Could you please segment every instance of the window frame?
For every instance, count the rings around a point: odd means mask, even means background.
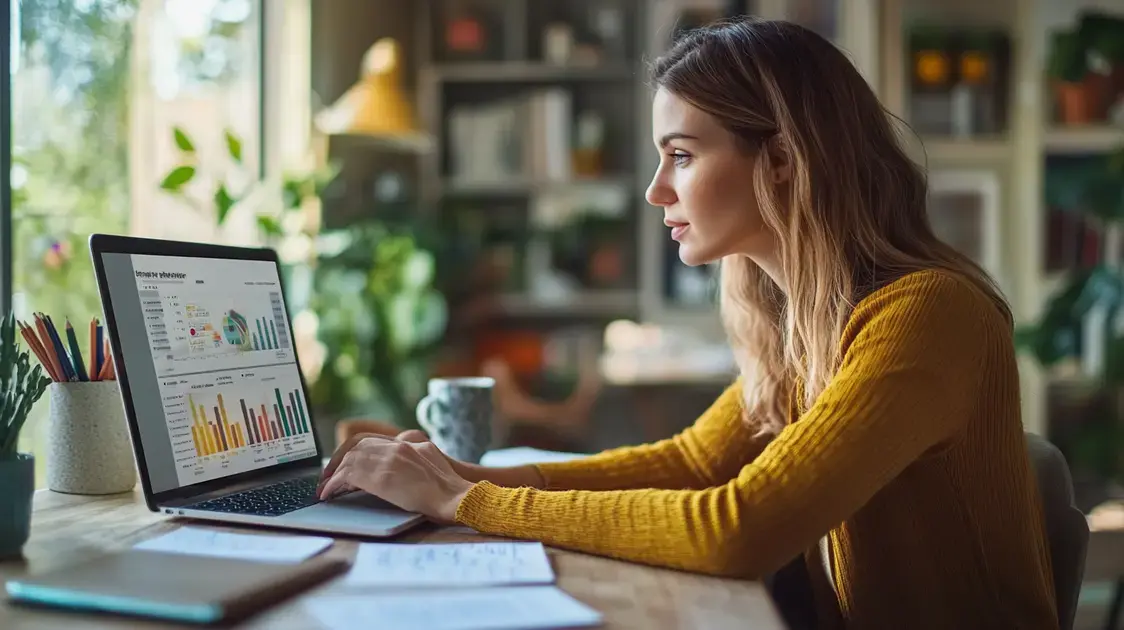
[[[11,74],[12,54],[12,0],[0,0],[0,31],[0,124],[0,316],[6,317],[13,307],[13,219],[12,194],[10,177],[12,164],[12,78]],[[259,180],[266,177],[267,122],[266,117],[268,110],[267,51],[271,49],[266,14],[270,3],[265,0],[256,0],[258,4],[257,10],[258,84],[258,130]]]
[[[12,253],[13,245],[12,201],[10,177],[12,162],[11,126],[12,122],[11,31],[12,0],[3,0],[0,9],[2,16],[0,23],[3,32],[0,36],[0,315],[6,317],[12,308],[13,280],[12,265],[13,257]]]

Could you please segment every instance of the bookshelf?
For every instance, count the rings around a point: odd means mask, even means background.
[[[419,189],[442,219],[466,225],[466,233],[478,234],[476,244],[506,262],[507,277],[497,307],[508,319],[639,317],[635,227],[642,200],[634,143],[640,129],[633,114],[639,107],[639,25],[649,2],[642,0],[582,1],[553,4],[531,0],[429,0],[421,4],[416,19],[419,98],[427,128],[438,141],[422,167]]]

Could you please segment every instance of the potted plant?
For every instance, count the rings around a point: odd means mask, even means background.
[[[49,382],[39,365],[32,366],[28,352],[21,350],[17,338],[17,329],[14,315],[9,315],[0,325],[0,558],[18,556],[30,533],[31,503],[34,487],[34,459],[31,454],[17,452],[20,432],[34,404],[43,394]]]
[[[1124,19],[1099,11],[1087,11],[1082,14],[1079,24],[1079,31],[1088,43],[1090,51],[1095,57],[1100,67],[1102,75],[1107,75],[1108,91],[1106,104],[1111,107],[1124,89]]]
[[[434,249],[426,246],[418,230],[389,221],[367,221],[342,230],[326,232],[320,235],[311,307],[318,317],[318,336],[324,350],[323,365],[313,381],[310,394],[317,407],[333,417],[356,416],[387,418],[400,427],[415,427],[414,407],[424,392],[435,355],[446,330],[449,307],[437,284],[437,261]]]
[[[1047,68],[1052,84],[1057,117],[1064,125],[1079,125],[1105,119],[1107,99],[1107,77],[1090,71],[1088,59],[1089,47],[1086,34],[1079,29],[1054,31],[1051,36],[1051,44]]]

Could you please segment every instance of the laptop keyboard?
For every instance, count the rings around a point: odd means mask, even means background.
[[[186,506],[184,508],[218,512],[267,516],[279,516],[317,503],[316,489],[319,479],[317,475],[289,479],[279,483],[252,489]]]

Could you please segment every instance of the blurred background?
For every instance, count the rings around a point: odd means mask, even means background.
[[[1018,317],[1024,422],[1059,445],[1069,458],[1084,510],[1120,496],[1124,467],[1124,323],[1119,224],[1124,209],[1124,0],[293,0],[7,0],[1,114],[11,122],[10,155],[0,167],[0,303],[23,319],[38,310],[83,321],[101,311],[84,240],[92,231],[276,247],[283,257],[294,330],[323,442],[332,445],[341,422],[366,418],[408,427],[429,376],[487,374],[497,378],[497,446],[524,445],[583,452],[665,437],[690,424],[735,374],[715,313],[715,270],[681,265],[658,212],[642,196],[659,158],[651,144],[647,65],[684,29],[744,13],[799,22],[843,47],[903,126],[903,138],[930,175],[930,214],[938,234],[985,266],[1000,283]],[[43,460],[42,422],[31,421],[26,445]]]

